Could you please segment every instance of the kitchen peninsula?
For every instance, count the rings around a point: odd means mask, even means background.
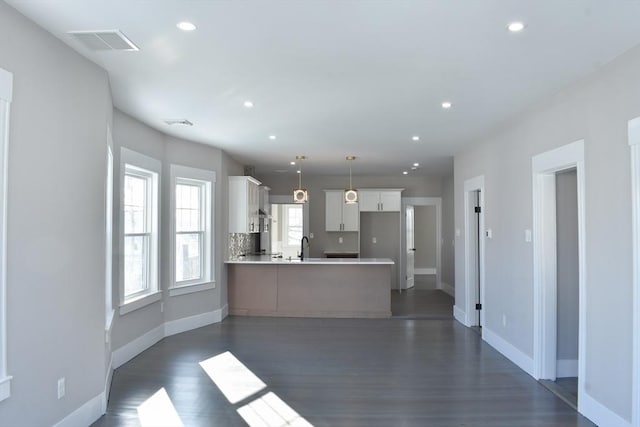
[[[391,316],[390,299],[391,269],[394,263],[391,259],[381,258],[306,258],[302,261],[298,259],[274,258],[270,256],[249,256],[235,258],[225,262],[228,268],[228,291],[229,313],[233,315],[261,316],[341,318],[385,318]]]

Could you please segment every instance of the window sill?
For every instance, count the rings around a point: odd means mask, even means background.
[[[0,379],[0,401],[4,400],[10,397],[10,383],[12,379],[11,375]]]
[[[213,282],[208,282],[189,284],[188,285],[176,286],[169,289],[169,296],[176,296],[188,294],[202,291],[215,289],[215,282],[211,281]]]
[[[120,316],[126,314],[141,308],[156,302],[162,298],[162,291],[155,291],[155,292],[147,294],[128,300],[119,307]]]

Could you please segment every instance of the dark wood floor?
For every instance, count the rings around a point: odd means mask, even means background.
[[[534,427],[547,426],[593,426],[588,421],[481,340],[478,335],[453,320],[410,320],[397,318],[378,320],[332,319],[301,319],[230,317],[220,323],[166,338],[115,371],[107,413],[94,426],[140,426],[137,407],[163,388],[184,426],[248,426],[239,414],[250,403],[259,413],[260,403],[275,394],[312,426],[422,426]],[[265,388],[231,404],[198,363],[229,351],[265,384]],[[261,425],[280,425],[273,422]],[[169,416],[162,418],[168,424]],[[282,418],[291,419],[290,413]]]

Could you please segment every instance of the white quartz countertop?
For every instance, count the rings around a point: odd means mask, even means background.
[[[284,265],[288,264],[299,265],[365,265],[369,264],[386,265],[392,265],[396,263],[393,260],[388,258],[305,258],[303,262],[297,258],[290,259],[286,258],[274,258],[268,255],[263,255],[261,256],[246,256],[234,258],[224,262],[227,264],[271,264]]]

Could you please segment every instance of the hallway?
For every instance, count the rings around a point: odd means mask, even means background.
[[[458,426],[494,427],[585,426],[593,425],[480,339],[478,335],[453,320],[416,320],[394,319],[374,320],[229,317],[220,323],[166,338],[115,371],[107,413],[93,426],[140,426],[137,408],[160,390],[166,390],[164,409],[175,406],[174,415],[186,426],[247,426],[240,414],[251,408],[258,416],[266,398],[277,396],[283,402],[278,412],[284,418],[299,414],[298,421],[315,426],[427,426],[431,427]],[[264,384],[231,403],[199,364],[225,354],[237,359]]]

